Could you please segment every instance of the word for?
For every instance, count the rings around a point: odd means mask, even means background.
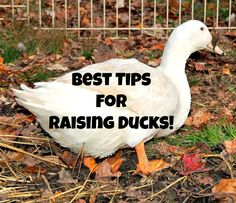
[[[97,97],[96,102],[96,107],[101,107],[101,102],[105,102],[106,106],[114,106],[116,103],[116,107],[126,107],[126,103],[125,102],[127,101],[127,97],[123,94],[119,94],[115,96],[111,95],[104,96],[106,95],[102,94],[97,94],[96,97]]]
[[[110,84],[110,80],[112,76],[112,73],[89,73],[89,72],[81,74],[82,73],[76,72],[74,73],[72,73],[72,85],[78,86],[83,84],[87,86],[93,85],[97,86],[102,85],[108,85]],[[150,77],[150,73],[142,73],[144,74],[136,73],[117,73],[116,72],[115,77],[117,80],[117,85],[124,85],[135,86],[138,82],[142,82],[140,83],[145,86],[150,85],[151,81]]]
[[[117,122],[115,122],[113,116],[108,116],[104,118],[100,116],[64,116],[60,118],[61,117],[54,116],[50,116],[49,119],[49,128],[52,129],[59,129],[57,128],[66,129],[85,129],[83,128],[92,129],[105,128],[109,129],[114,128],[116,123],[118,129],[122,129],[128,127],[135,129],[141,128],[144,129],[165,129],[170,128],[168,129],[173,129],[174,116],[164,116],[160,117],[154,116],[143,116],[141,117],[137,116],[131,117],[119,116]]]

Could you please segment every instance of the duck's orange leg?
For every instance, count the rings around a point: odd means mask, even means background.
[[[123,162],[122,156],[122,152],[121,150],[117,152],[116,152],[114,156],[107,159],[107,161],[110,165],[111,167],[111,171],[114,173],[118,171],[119,171],[119,169],[121,165]]]
[[[118,171],[119,169],[119,168],[123,162],[122,156],[122,152],[120,151],[118,151],[115,155],[111,157],[106,159],[106,160],[109,164],[111,168],[111,171],[114,173]],[[100,164],[96,164],[96,162],[94,158],[90,157],[84,157],[83,162],[84,164],[92,173],[96,171],[100,166]]]
[[[159,171],[162,169],[166,168],[170,166],[172,166],[171,165],[162,160],[153,160],[149,161],[146,154],[144,146],[144,142],[142,140],[142,142],[137,145],[136,145],[135,149],[137,154],[138,160],[137,168],[136,173],[139,172],[145,175],[147,175],[154,172]]]

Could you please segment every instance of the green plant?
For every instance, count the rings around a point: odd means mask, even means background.
[[[58,76],[56,75],[58,74],[54,71],[50,71],[44,68],[40,67],[36,67],[34,68],[38,71],[34,73],[28,72],[26,72],[21,74],[21,78],[22,78],[27,81],[30,82],[36,82],[45,81],[49,79],[50,78]]]
[[[86,51],[83,51],[82,55],[88,60],[92,59],[92,52],[88,50],[84,50]]]
[[[179,135],[171,136],[167,138],[167,142],[174,145],[186,146],[190,146],[194,145],[199,142],[205,143],[209,145],[210,146],[215,146],[225,140],[230,140],[236,138],[236,127],[231,124],[215,124],[217,125],[208,126],[204,129],[200,131],[188,130],[190,131],[188,135]]]

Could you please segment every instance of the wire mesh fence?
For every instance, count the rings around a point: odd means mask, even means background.
[[[235,17],[236,7],[236,1],[234,0],[174,0],[87,0],[5,0],[1,0],[0,11],[0,20],[3,22],[9,22],[22,21],[32,26],[37,29],[49,30],[53,29],[60,30],[69,30],[78,32],[79,34],[95,32],[118,37],[121,36],[128,36],[138,32],[152,31],[156,35],[163,35],[167,30],[171,30],[184,21],[191,19],[197,19],[202,21],[207,24],[210,29],[222,30],[231,30],[236,29]]]

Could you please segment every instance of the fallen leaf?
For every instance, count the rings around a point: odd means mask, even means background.
[[[195,62],[193,62],[194,67],[196,71],[201,71],[205,70],[205,63]]]
[[[53,195],[51,191],[47,189],[45,190],[41,193],[41,198],[48,198]]]
[[[61,157],[66,164],[67,165],[74,168],[77,162],[78,156],[79,155],[76,155],[68,151],[64,151]]]
[[[126,51],[130,46],[130,45],[129,41],[120,39],[118,40],[114,40],[112,44],[112,49],[116,52],[122,51]]]
[[[56,181],[59,183],[74,184],[78,183],[78,180],[77,179],[73,179],[73,178],[69,172],[62,168],[59,172],[59,179]]]
[[[227,153],[229,154],[233,154],[236,153],[236,139],[232,140],[225,140],[224,143],[225,148]]]
[[[150,49],[151,50],[158,50],[163,51],[165,46],[165,44],[155,44],[157,45],[153,45]]]
[[[24,168],[24,172],[27,173],[31,173],[44,174],[48,171],[47,170],[46,168],[43,168],[39,166],[35,166],[31,167],[27,166]]]
[[[112,41],[113,43],[112,38],[108,37],[107,37],[104,39],[104,44],[108,46],[112,45]]]
[[[127,197],[132,198],[140,199],[144,198],[144,195],[142,191],[141,190],[137,190],[134,186],[131,186],[126,189],[126,193]]]
[[[159,66],[161,62],[161,58],[157,58],[159,59],[150,60],[148,63],[148,65],[149,65],[153,67],[155,67]]]
[[[36,165],[41,163],[42,161],[31,156],[27,156],[27,155],[23,157],[25,158],[21,161],[29,167],[33,167],[36,166]]]
[[[121,176],[121,172],[120,171],[116,172],[113,173],[112,170],[111,166],[107,161],[107,159],[105,159],[105,160],[97,165],[96,175],[95,179],[98,179],[112,177],[119,177]]]
[[[184,166],[184,171],[180,173],[184,175],[186,175],[193,174],[191,173],[200,172],[207,171],[210,169],[205,168],[202,158],[203,157],[199,154],[184,154],[181,159],[182,159]]]
[[[215,195],[217,199],[220,199],[220,203],[231,203],[236,202],[236,179],[221,179],[219,183],[212,188],[212,193],[224,193],[228,196],[227,197],[223,194],[221,195],[217,194]]]
[[[231,31],[224,34],[227,36],[232,37],[236,37],[236,31],[232,32],[234,31]]]
[[[31,117],[23,115],[24,114],[16,114],[16,115],[12,117],[4,116],[0,116],[0,123],[7,126],[18,127],[20,127],[20,123],[21,124],[26,122],[27,123],[33,122],[32,121]]]
[[[201,184],[205,186],[208,185],[213,185],[214,184],[214,180],[209,176],[204,175],[206,174],[201,175],[203,174],[198,174],[194,176],[194,180],[195,179]]]
[[[195,112],[192,116],[188,117],[185,123],[185,125],[190,126],[200,127],[201,125],[205,124],[210,120],[211,116],[212,115],[208,112],[203,110],[197,110],[199,111]]]
[[[7,159],[10,161],[19,161],[23,159],[25,155],[26,154],[24,154],[20,152],[13,152],[9,151],[7,154]]]
[[[230,75],[231,77],[231,74],[230,69],[226,68],[223,68],[222,71],[223,74],[226,75]]]
[[[158,142],[157,144],[153,145],[153,147],[160,155],[165,156],[169,156],[173,154],[178,154],[182,155],[182,154],[186,153],[186,148],[182,147],[176,146],[171,145],[166,142],[162,141],[164,142]]]
[[[200,92],[200,88],[198,86],[194,86],[192,87],[191,88],[191,94],[194,95],[195,94],[199,94]]]
[[[2,66],[4,61],[4,58],[0,57],[0,66]]]
[[[54,64],[50,66],[47,67],[47,69],[53,71],[54,70],[67,71],[69,68],[65,66],[61,65],[63,64],[55,63],[57,64]]]
[[[95,62],[97,63],[105,61],[113,58],[117,58],[116,52],[115,54],[114,51],[109,49],[109,51],[107,50],[95,50],[93,54]]]
[[[95,203],[98,195],[100,191],[100,188],[95,188],[93,189],[92,189],[91,193],[90,191],[89,203]]]
[[[32,61],[33,60],[35,59],[35,55],[30,55],[29,57],[28,55],[28,60]]]
[[[221,110],[219,114],[219,117],[224,118],[229,122],[232,122],[234,118],[230,110],[226,107],[225,107],[222,109]]]

